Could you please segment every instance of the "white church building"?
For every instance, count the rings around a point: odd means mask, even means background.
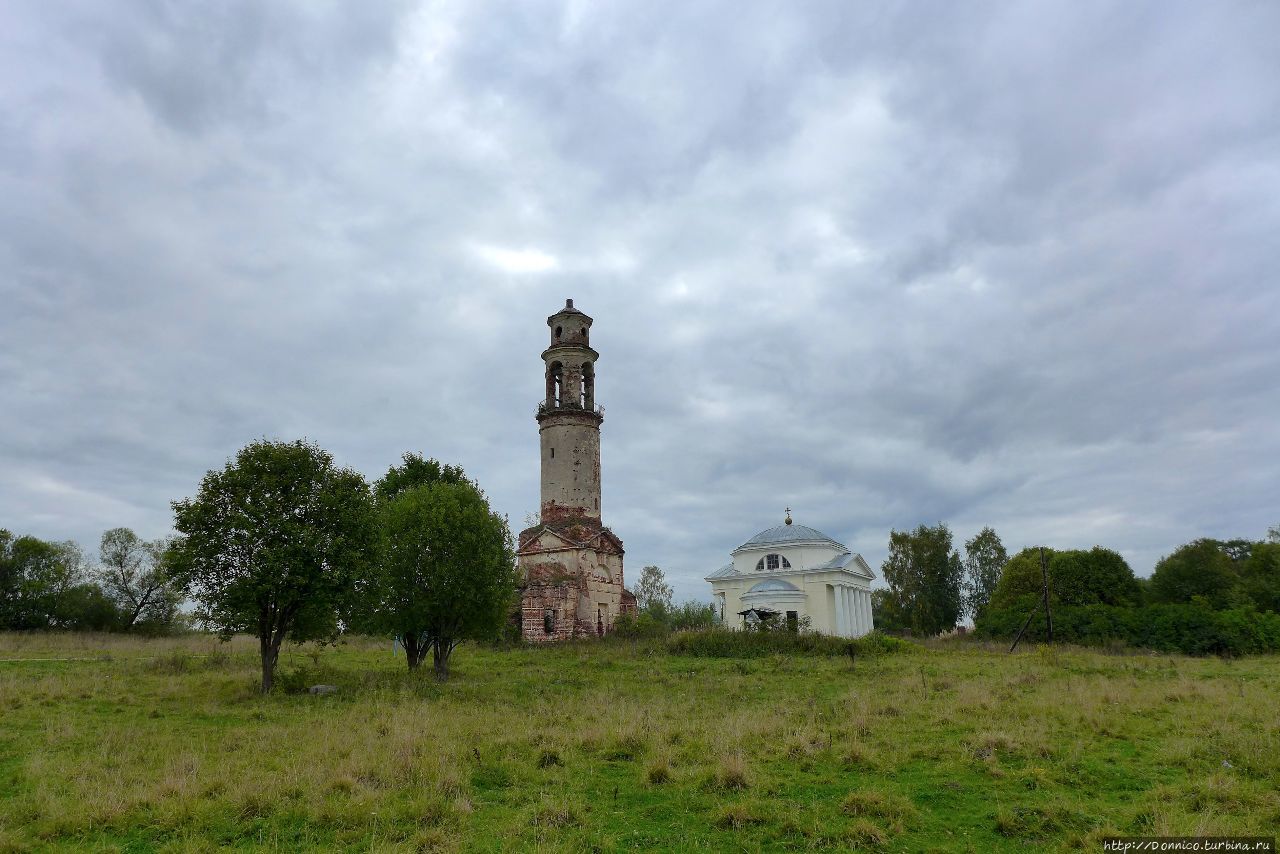
[[[856,638],[873,631],[870,583],[875,576],[862,557],[814,528],[793,524],[788,510],[784,524],[765,530],[744,542],[731,553],[732,561],[705,578],[713,587],[713,598],[719,618],[727,627],[744,628],[763,619],[790,626],[802,625],[807,616],[810,630],[843,637]]]

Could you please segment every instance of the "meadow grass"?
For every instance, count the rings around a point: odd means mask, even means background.
[[[1204,659],[1037,647],[1013,655],[974,643],[935,644],[874,657],[699,658],[666,654],[649,645],[616,642],[537,649],[459,648],[451,683],[410,675],[387,643],[358,639],[335,648],[289,647],[282,654],[281,686],[296,689],[322,681],[341,686],[337,696],[256,695],[256,641],[193,637],[148,640],[96,635],[0,635],[0,801],[0,851],[54,850],[207,851],[218,849],[416,851],[806,850],[1019,851],[1031,848],[1099,850],[1102,835],[1273,834],[1280,823],[1280,658]]]

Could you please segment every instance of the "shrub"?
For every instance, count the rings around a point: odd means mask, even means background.
[[[753,658],[777,654],[792,655],[842,656],[850,654],[871,657],[911,649],[912,645],[905,641],[875,632],[855,640],[815,633],[737,631],[720,628],[676,633],[666,642],[666,649],[671,654],[701,657],[732,658]]]
[[[627,614],[620,615],[614,622],[611,634],[616,637],[626,639],[645,639],[665,636],[669,630],[667,626],[650,612],[642,612],[637,615]]]
[[[1202,604],[1166,604],[1132,608],[1096,604],[1055,608],[1053,614],[1055,641],[1088,645],[1114,645],[1118,640],[1133,646],[1164,652],[1177,652],[1190,655],[1245,655],[1280,651],[1280,615],[1271,612],[1260,613],[1250,606],[1216,611]],[[1012,609],[990,610],[978,621],[975,632],[979,637],[1008,638],[1015,636],[1027,614]],[[1031,640],[1045,640],[1048,634],[1043,612],[1033,618],[1024,637]]]
[[[1149,582],[1152,601],[1166,603],[1188,603],[1198,596],[1207,597],[1217,608],[1228,604],[1230,590],[1239,582],[1239,571],[1234,561],[1222,548],[1223,544],[1213,539],[1199,539],[1182,546],[1158,562]]]
[[[1098,604],[1134,606],[1141,602],[1142,590],[1131,569],[1118,553],[1096,546],[1090,550],[1044,551],[1047,560],[1051,602],[1056,607]],[[1039,546],[1024,549],[1008,561],[990,601],[990,607],[999,610],[1021,610],[1024,616],[1041,596],[1043,582]]]

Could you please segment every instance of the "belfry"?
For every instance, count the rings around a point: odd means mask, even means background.
[[[521,578],[521,634],[527,641],[544,642],[609,633],[619,613],[634,609],[634,598],[623,589],[623,544],[601,521],[600,429],[604,410],[595,403],[595,364],[600,355],[590,346],[591,317],[575,308],[570,298],[565,306],[546,320],[551,332],[550,346],[541,354],[545,365],[545,394],[535,413],[540,435],[541,489],[538,523],[520,533],[517,552]]]

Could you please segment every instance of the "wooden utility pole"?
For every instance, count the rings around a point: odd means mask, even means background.
[[[1047,561],[1043,547],[1039,547],[1042,573],[1042,596],[1040,602],[1034,606],[1013,641],[1009,651],[1013,653],[1040,606],[1043,605],[1045,611],[1047,624],[1047,638],[1051,643],[1053,639],[1053,633],[1047,570]]]
[[[1039,607],[1038,604],[1029,614],[1013,641],[1009,651],[1012,653],[1015,649]]]

